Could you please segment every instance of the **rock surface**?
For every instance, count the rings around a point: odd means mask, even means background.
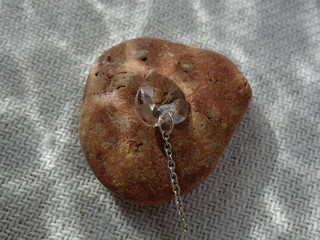
[[[115,46],[103,53],[93,64],[86,85],[79,120],[79,133],[81,145],[87,161],[94,173],[103,185],[120,197],[137,204],[159,204],[172,200],[173,196],[165,155],[162,149],[163,145],[158,129],[146,126],[140,119],[135,108],[135,95],[140,85],[150,70],[157,72],[173,80],[183,91],[188,102],[188,115],[185,121],[176,125],[170,139],[173,149],[173,155],[182,195],[189,192],[195,188],[211,173],[246,111],[251,97],[251,89],[246,79],[231,61],[218,53],[189,46],[152,38],[141,38],[126,41]]]

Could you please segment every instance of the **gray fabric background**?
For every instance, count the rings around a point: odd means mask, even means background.
[[[216,51],[228,56],[239,68],[247,78],[253,90],[253,100],[246,115],[213,173],[195,190],[183,198],[188,221],[194,239],[320,239],[320,70],[320,1],[191,1],[142,1],[114,1],[86,0],[72,1],[0,0],[0,185],[0,239],[180,239],[181,235],[173,203],[152,207],[131,205],[109,193],[92,174],[81,152],[77,132],[77,123],[86,77],[93,62],[103,51],[126,39],[142,36],[155,37],[192,45]]]

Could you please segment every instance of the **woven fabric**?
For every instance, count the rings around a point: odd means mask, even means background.
[[[90,170],[81,152],[77,131],[77,124],[86,77],[95,58],[108,48],[127,39],[141,36],[154,37],[196,46],[220,52],[230,58],[246,76],[253,90],[253,99],[247,113],[214,171],[197,189],[183,197],[184,206],[193,239],[320,239],[320,12],[320,1],[237,1],[191,1],[176,0],[150,1],[54,0],[48,1],[26,0],[0,0],[0,224],[0,239],[180,239],[181,235],[174,204],[169,203],[154,207],[132,205],[114,196],[101,185]]]

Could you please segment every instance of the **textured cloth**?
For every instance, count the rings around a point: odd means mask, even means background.
[[[77,131],[77,124],[86,77],[93,62],[103,51],[124,40],[140,36],[160,38],[213,50],[224,54],[234,62],[248,79],[253,91],[253,99],[247,113],[214,171],[197,189],[182,198],[193,239],[320,239],[320,12],[320,1],[191,1],[174,0],[156,1],[116,1],[84,0],[74,1],[0,0],[0,224],[0,239],[180,239],[181,235],[173,202],[154,207],[132,205],[114,196],[103,187],[93,175],[81,152]]]

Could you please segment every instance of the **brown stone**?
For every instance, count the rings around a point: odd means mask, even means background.
[[[115,46],[105,52],[94,62],[87,81],[82,104],[79,123],[79,133],[81,145],[87,161],[94,173],[104,186],[120,197],[134,203],[143,204],[159,204],[172,200],[173,196],[165,155],[162,150],[163,144],[158,129],[146,126],[140,119],[135,108],[135,95],[140,85],[151,69],[175,81],[185,94],[189,109],[188,115],[185,121],[176,125],[170,139],[173,149],[173,155],[182,195],[191,191],[196,187],[211,173],[246,111],[251,97],[251,89],[246,79],[233,63],[225,57],[217,53],[210,51],[157,39],[141,38],[126,41]]]

